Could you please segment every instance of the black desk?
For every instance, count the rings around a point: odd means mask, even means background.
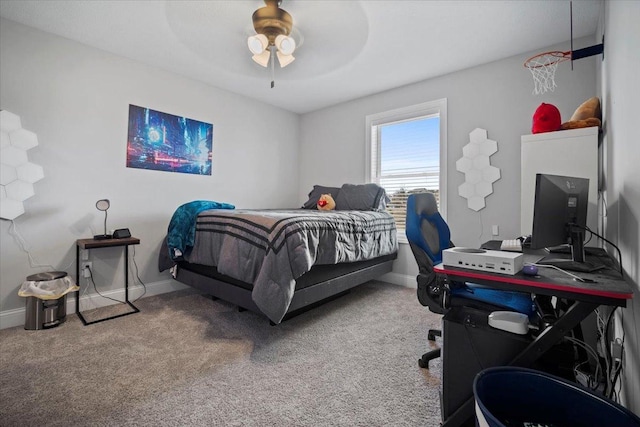
[[[551,268],[539,268],[539,276],[533,277],[519,273],[515,275],[499,274],[441,265],[434,266],[434,272],[438,275],[445,276],[451,281],[476,283],[490,288],[553,296],[570,300],[570,306],[557,321],[544,330],[521,352],[509,364],[514,366],[529,367],[554,345],[562,340],[566,333],[576,327],[592,312],[601,305],[625,307],[627,300],[632,298],[633,292],[629,284],[625,282],[616,267],[616,262],[609,257],[597,257],[597,261],[610,267],[593,273],[574,273],[579,276],[593,280],[597,283],[583,283]],[[443,422],[442,427],[460,426],[474,416],[474,400],[473,396]]]

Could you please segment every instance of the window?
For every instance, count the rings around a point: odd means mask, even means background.
[[[427,191],[435,193],[441,215],[446,219],[446,99],[439,100],[372,115],[366,116],[367,138],[367,180],[378,184],[384,188],[391,200],[386,209],[395,217],[399,240],[405,240],[406,201],[409,194]]]

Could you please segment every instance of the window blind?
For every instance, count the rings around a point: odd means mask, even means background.
[[[394,218],[397,225],[399,238],[404,238],[407,199],[410,194],[424,192],[432,192],[438,201],[439,209],[442,213],[440,192],[441,180],[441,158],[443,139],[442,131],[443,109],[446,105],[445,100],[380,114],[367,118],[370,141],[369,148],[369,180],[385,188],[390,201],[387,205],[387,210]]]

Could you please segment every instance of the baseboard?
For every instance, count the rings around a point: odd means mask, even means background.
[[[146,284],[146,292],[143,297],[152,296],[179,290],[187,289],[189,287],[174,280],[170,279]],[[4,329],[17,326],[24,326],[25,320],[25,308],[0,311],[0,329]],[[81,310],[83,311],[115,304],[115,302],[94,293],[80,296]],[[130,300],[135,300],[144,290],[143,285],[129,285],[129,296]],[[102,292],[102,294],[109,297],[122,300],[124,299],[124,289]],[[75,295],[67,297],[67,315],[75,313]]]
[[[411,288],[417,288],[416,276],[407,275],[398,273],[391,272],[385,274],[381,276],[379,280],[391,283],[396,285],[403,286]]]

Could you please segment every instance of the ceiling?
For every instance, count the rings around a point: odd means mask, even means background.
[[[297,60],[284,69],[275,69],[275,88],[270,89],[270,71],[253,62],[246,43],[247,36],[253,33],[251,17],[253,11],[265,4],[259,0],[194,1],[34,0],[13,1],[0,0],[0,16],[33,27],[126,57],[297,113],[305,113],[360,97],[563,42],[570,48],[570,2],[563,0],[463,0],[459,1],[351,0],[284,0],[280,6],[292,15],[296,29],[302,34],[303,42],[295,54]],[[595,34],[602,5],[601,0],[575,0],[573,4],[573,39]]]

